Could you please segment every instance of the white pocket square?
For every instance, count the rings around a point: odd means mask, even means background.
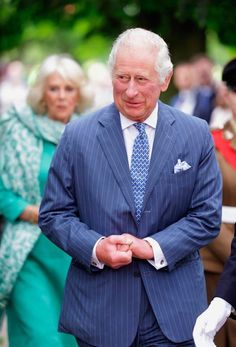
[[[185,161],[181,161],[181,159],[179,159],[178,158],[177,163],[174,167],[174,172],[175,174],[182,171],[185,171],[191,168],[191,166]]]

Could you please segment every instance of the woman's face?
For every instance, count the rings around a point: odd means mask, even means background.
[[[70,82],[64,80],[59,73],[55,72],[48,77],[46,81],[44,96],[44,100],[46,104],[47,108],[48,118],[66,123],[68,122],[78,103],[79,99],[79,93],[78,89],[75,85]]]

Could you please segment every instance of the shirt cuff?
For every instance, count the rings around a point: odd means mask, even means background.
[[[153,250],[154,256],[154,260],[148,260],[148,262],[158,270],[167,266],[168,264],[160,246],[158,242],[152,238],[150,237],[148,237],[143,240],[145,240],[149,243]]]
[[[103,269],[105,264],[99,261],[96,255],[96,249],[97,245],[101,239],[104,239],[104,237],[102,237],[98,239],[93,248],[91,263],[91,265],[96,267],[100,269]]]

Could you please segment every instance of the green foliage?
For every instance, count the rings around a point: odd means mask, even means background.
[[[140,26],[160,33],[170,45],[171,51],[180,49],[174,60],[180,59],[188,53],[205,49],[206,32],[210,30],[216,32],[222,43],[235,46],[236,42],[235,29],[236,13],[233,0],[167,0],[163,1],[143,0],[44,0],[0,0],[1,5],[0,18],[0,30],[1,34],[0,47],[0,53],[12,58],[17,55],[18,59],[23,57],[29,61],[35,59],[36,51],[40,59],[44,52],[48,54],[52,52],[68,52],[81,61],[94,58],[105,59],[112,40],[122,31],[129,27]]]

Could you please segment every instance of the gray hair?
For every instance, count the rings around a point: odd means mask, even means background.
[[[153,48],[156,52],[156,60],[155,69],[159,76],[160,83],[163,83],[167,77],[171,74],[173,69],[173,65],[171,61],[168,47],[166,43],[159,35],[147,30],[140,28],[132,28],[134,29],[129,29],[120,34],[114,43],[108,59],[108,65],[112,73],[114,69],[117,55],[119,49],[123,47],[128,47],[132,48],[136,46],[147,46]]]
[[[28,105],[38,114],[44,114],[47,112],[47,108],[43,98],[44,98],[44,94],[46,82],[47,78],[54,73],[58,72],[63,79],[73,84],[78,90],[80,97],[75,112],[82,112],[91,105],[92,97],[91,91],[89,90],[85,73],[83,71],[80,65],[68,55],[64,54],[56,54],[48,57],[44,60],[39,68],[37,76],[33,84],[30,88],[28,93],[27,100]]]

